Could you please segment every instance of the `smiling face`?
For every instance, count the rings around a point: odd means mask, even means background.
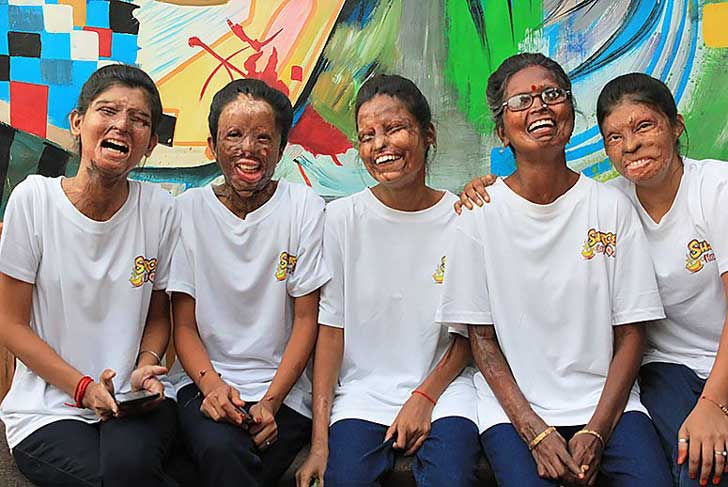
[[[70,116],[71,133],[81,140],[81,165],[90,167],[108,177],[124,177],[141,161],[142,157],[150,155],[157,142],[157,135],[152,135],[151,122],[151,111],[146,93],[141,88],[132,88],[121,85],[114,85],[99,94],[89,105],[85,113],[81,114],[77,111],[72,112]]]
[[[208,145],[215,156],[227,183],[239,196],[247,198],[265,188],[272,178],[277,164],[282,156],[280,132],[277,128],[273,109],[267,102],[242,94],[238,98],[225,106],[219,116],[216,144],[208,137]]]
[[[528,109],[520,111],[512,111],[506,108],[503,114],[503,125],[497,129],[498,135],[504,145],[512,147],[516,153],[523,153],[539,151],[549,148],[557,148],[563,150],[572,135],[574,124],[574,111],[570,99],[558,104],[548,105],[544,104],[540,96],[535,96],[533,103]],[[552,88],[567,88],[559,85],[552,73],[542,66],[532,65],[518,71],[508,80],[504,96],[504,101],[516,95],[523,94],[539,95],[545,90]]]
[[[604,139],[606,152],[617,171],[626,178],[638,185],[648,185],[660,183],[670,173],[675,164],[680,164],[677,142],[684,129],[683,117],[677,114],[677,124],[672,124],[666,115],[646,104],[637,102],[624,98],[603,120],[601,128]]]
[[[393,187],[400,187],[419,179],[424,183],[426,154],[427,147],[435,143],[435,130],[431,123],[424,131],[413,115],[400,100],[392,96],[379,94],[361,105],[357,117],[359,148],[359,154],[369,174],[382,185]]]

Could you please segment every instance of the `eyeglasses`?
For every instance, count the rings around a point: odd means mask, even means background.
[[[532,106],[535,97],[539,97],[545,105],[555,105],[565,102],[571,95],[571,91],[555,87],[553,88],[548,88],[537,94],[527,93],[523,93],[512,96],[501,105],[501,109],[507,109],[514,112],[526,110]]]

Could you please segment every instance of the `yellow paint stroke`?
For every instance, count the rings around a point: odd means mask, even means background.
[[[724,48],[728,47],[728,30],[725,25],[728,25],[728,2],[722,3],[706,4],[703,8],[703,37],[706,46],[714,48]]]
[[[59,0],[58,3],[72,6],[73,10],[73,23],[75,27],[82,27],[86,25],[86,0]]]
[[[164,3],[172,4],[182,6],[213,6],[227,4],[230,0],[156,0],[157,2]]]
[[[231,80],[224,66],[216,71],[201,101],[198,96],[207,78],[221,63],[201,48],[189,48],[185,45],[179,47],[196,53],[157,82],[166,110],[180,110],[175,133],[174,146],[205,147],[208,134],[206,119],[212,98],[217,91]],[[340,13],[344,0],[310,0],[307,18],[298,20],[300,27],[293,44],[285,51],[278,50],[278,78],[289,87],[289,98],[295,104],[308,80]],[[249,37],[259,40],[266,40],[285,25],[284,19],[277,18],[289,2],[299,2],[303,0],[265,0],[264,8],[255,8],[258,1],[252,0],[250,8],[249,17],[241,23]],[[226,58],[245,46],[232,32],[228,32],[209,45],[221,58]],[[229,59],[231,63],[242,70],[243,62],[254,51],[249,48]],[[265,67],[276,40],[263,49],[264,53],[258,63],[259,70]],[[303,81],[291,81],[291,67],[296,65],[303,67]],[[240,75],[233,71],[235,78]],[[226,22],[221,16],[220,22]],[[291,20],[289,24],[297,23]]]

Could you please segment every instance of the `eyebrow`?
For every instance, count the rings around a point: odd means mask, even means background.
[[[92,102],[93,106],[103,105],[105,104],[118,105],[117,101],[111,100],[101,99],[97,99]],[[151,118],[151,114],[144,110],[140,109],[130,108],[129,110],[137,114],[143,115],[147,117]]]

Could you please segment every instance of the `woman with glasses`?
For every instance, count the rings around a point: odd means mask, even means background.
[[[645,323],[664,317],[644,234],[631,202],[620,192],[568,169],[564,150],[574,128],[574,109],[568,76],[556,62],[540,54],[519,54],[504,61],[488,80],[487,96],[500,140],[515,153],[516,173],[490,187],[492,203],[461,216],[455,226],[438,320],[458,326],[467,325],[474,359],[481,373],[476,376],[480,440],[500,486],[594,485],[600,476],[609,486],[669,486],[672,480],[654,428],[641,403],[635,383],[644,345]]]

